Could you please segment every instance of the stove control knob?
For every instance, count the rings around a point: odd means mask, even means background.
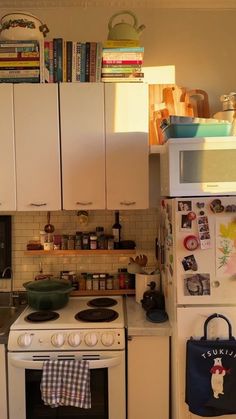
[[[51,342],[54,347],[60,347],[64,344],[65,340],[65,338],[64,334],[60,333],[58,333],[54,334],[51,338]]]
[[[20,347],[29,347],[31,344],[33,336],[31,333],[23,333],[25,334],[21,334],[18,338],[18,340],[17,340]]]
[[[79,346],[81,342],[81,338],[79,333],[71,333],[68,337],[68,342],[70,346],[75,347]]]
[[[115,338],[114,340],[114,335],[115,334],[111,333],[106,332],[108,333],[103,333],[101,339],[103,345],[109,347],[113,345]]]
[[[96,345],[96,344],[98,340],[97,334],[92,332],[93,333],[90,333],[86,334],[85,339],[85,343],[86,345],[91,347]]]

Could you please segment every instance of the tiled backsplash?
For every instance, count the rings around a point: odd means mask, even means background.
[[[43,271],[58,276],[61,270],[69,270],[78,272],[104,272],[115,273],[121,267],[127,267],[129,260],[129,256],[117,255],[112,256],[108,255],[76,256],[29,256],[25,254],[27,242],[30,240],[39,238],[39,233],[47,223],[47,212],[15,212],[10,215],[12,215],[12,263],[14,283],[14,289],[19,290],[23,289],[22,284],[27,281],[33,280],[35,276],[39,271],[39,264],[42,262]],[[151,210],[120,211],[120,222],[122,226],[122,240],[134,240],[136,243],[136,254],[145,254],[148,256],[148,268],[153,268],[156,266],[155,255],[155,239],[157,234],[158,216],[156,208]],[[55,228],[55,233],[64,234],[75,234],[76,231],[94,231],[97,226],[103,226],[106,233],[110,233],[114,219],[114,211],[89,211],[89,221],[86,227],[80,227],[76,211],[69,211],[51,212],[51,223]],[[0,291],[9,289],[9,280],[0,279]]]

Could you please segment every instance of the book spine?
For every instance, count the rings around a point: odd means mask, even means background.
[[[81,42],[77,42],[76,47],[76,81],[79,82],[80,82],[81,74]]]
[[[85,69],[85,81],[88,82],[89,82],[89,76],[90,60],[90,42],[86,42],[86,52]]]
[[[86,43],[82,43],[81,46],[81,69],[80,80],[81,82],[85,82],[86,80],[84,79],[86,79],[85,75],[86,63]]]
[[[142,65],[140,64],[136,65],[138,64],[126,64],[126,65],[118,63],[114,64],[104,64],[103,62],[102,67],[103,68],[107,68],[111,69],[116,68],[114,69],[123,68],[142,68]]]
[[[55,37],[53,40],[53,82],[57,83],[56,82],[58,81],[57,76],[58,78],[57,71],[57,40]]]
[[[103,51],[103,59],[106,60],[143,60],[143,54],[141,53],[104,53]]]
[[[123,77],[119,78],[107,78],[102,77],[101,80],[103,82],[111,82],[115,83],[119,82],[128,83],[138,83],[143,82],[143,78],[121,78]]]
[[[38,69],[22,69],[20,70],[0,70],[0,76],[1,78],[10,77],[22,77],[35,76],[39,77],[40,73],[40,70]]]
[[[58,38],[57,41],[57,82],[62,82],[63,80],[63,40],[62,38]]]
[[[105,78],[136,78],[140,78],[144,77],[144,73],[140,72],[130,73],[125,73],[119,72],[121,73],[110,73],[106,74],[102,73],[102,77]]]
[[[119,48],[103,48],[103,54],[108,53],[140,53],[144,53],[144,47],[121,47]]]
[[[40,59],[39,67],[40,69],[40,82],[43,83],[45,82],[45,58],[44,45],[44,41],[43,39],[39,41],[39,45]]]
[[[72,82],[76,82],[76,69],[77,53],[77,42],[75,41],[73,41],[72,46]]]
[[[39,52],[31,51],[33,52],[1,52],[0,50],[0,61],[5,61],[9,60],[13,61],[21,59],[28,60],[39,59],[40,56]]]
[[[142,65],[143,61],[141,60],[132,60],[134,59],[130,60],[104,60],[103,58],[102,63],[106,65],[107,64],[116,64],[114,65],[120,64],[124,66],[128,65],[126,64],[138,65]]]
[[[27,40],[3,40],[5,41],[0,41],[0,46],[1,48],[10,47],[30,47],[37,46],[38,48],[38,41],[34,40],[31,41]]]
[[[101,81],[102,63],[102,43],[100,42],[97,43],[96,60],[96,82],[100,82]]]
[[[54,72],[53,55],[53,40],[50,40],[49,43],[49,82],[52,83],[54,82]]]
[[[128,47],[139,47],[140,45],[140,41],[138,40],[107,40],[103,42],[103,48],[111,48]]]
[[[1,61],[0,64],[0,68],[4,68],[27,67],[40,67],[40,61],[38,60],[31,61],[33,60],[26,61],[24,60],[20,60],[18,61]]]
[[[39,77],[21,77],[17,78],[13,77],[14,78],[1,78],[0,76],[0,83],[39,83]]]
[[[67,61],[67,82],[72,82],[72,41],[67,41],[67,58],[66,63]]]
[[[118,67],[112,66],[114,67],[103,67],[102,69],[102,73],[113,73],[111,74],[118,73],[127,73],[131,74],[136,72],[140,72],[142,68],[141,66],[134,66],[126,67],[120,66],[122,67]]]
[[[65,40],[63,40],[62,45],[63,49],[62,47],[62,81],[65,82],[67,81],[67,44]]]
[[[90,49],[89,66],[89,82],[95,82],[96,80],[96,57],[97,43],[95,42],[90,42]]]

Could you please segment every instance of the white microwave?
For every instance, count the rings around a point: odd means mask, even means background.
[[[163,146],[160,158],[161,195],[173,197],[184,196],[198,196],[225,195],[236,194],[236,136],[232,137],[205,137],[181,138],[169,139]]]

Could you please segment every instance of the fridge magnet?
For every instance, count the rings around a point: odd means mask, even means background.
[[[197,202],[196,205],[198,209],[200,209],[204,208],[205,204],[204,202]]]
[[[191,220],[195,220],[196,219],[196,215],[195,212],[191,211],[187,214],[188,219]]]
[[[189,200],[180,200],[182,201],[178,201],[178,211],[187,212],[191,211],[192,209],[192,202]]]
[[[236,269],[236,220],[229,220],[229,218],[216,219],[216,275],[220,275],[224,274],[224,277],[231,277],[235,275]]]
[[[184,270],[186,271],[190,270],[197,271],[198,268],[196,260],[194,256],[195,255],[190,255],[183,258],[182,263]]]
[[[208,273],[202,273],[200,274],[188,274],[184,275],[184,295],[187,296],[197,296],[210,295],[210,274]]]
[[[214,199],[210,204],[210,208],[212,211],[212,212],[216,213],[220,213],[224,211],[224,207],[221,203],[221,200],[219,199]]]
[[[225,209],[225,212],[236,212],[236,205],[232,204],[234,205],[227,205]]]
[[[197,219],[197,223],[199,236],[200,246],[202,250],[208,249],[211,248],[210,232],[209,229],[208,217],[204,215],[205,216],[199,216]]]
[[[190,251],[196,250],[197,249],[199,245],[199,241],[197,237],[193,235],[189,235],[185,237],[184,240],[183,244],[186,249]]]
[[[192,226],[192,220],[188,218],[188,214],[182,214],[181,217],[181,230],[191,230]]]

